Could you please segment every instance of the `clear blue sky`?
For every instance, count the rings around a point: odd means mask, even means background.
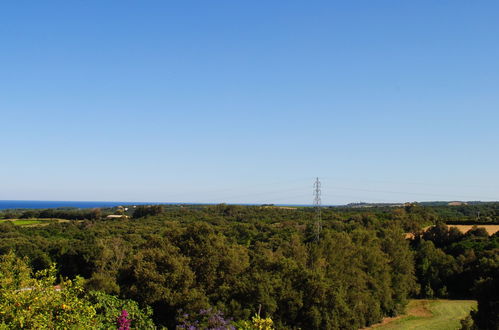
[[[318,175],[323,181],[323,203],[330,204],[364,201],[499,200],[499,2],[493,1],[79,1],[1,1],[0,7],[0,199],[204,202],[311,203],[313,179]]]

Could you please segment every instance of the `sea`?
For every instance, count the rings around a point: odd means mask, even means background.
[[[40,201],[18,200],[0,200],[0,210],[11,209],[36,209],[59,208],[98,208],[113,207],[123,205],[141,205],[154,204],[156,203],[133,202],[123,202],[87,201]]]
[[[152,205],[156,204],[169,205],[214,205],[219,203],[192,203],[178,202],[174,203],[170,202],[130,202],[108,201],[110,202],[102,201],[43,201],[35,200],[37,201],[25,200],[0,200],[0,210],[13,209],[37,209],[60,208],[77,208],[81,209],[114,207],[118,206],[133,205]],[[276,206],[287,207],[308,207],[313,205],[305,204],[272,204]],[[243,203],[228,203],[234,205],[259,205],[261,204]],[[334,206],[332,205],[322,205],[325,206]]]

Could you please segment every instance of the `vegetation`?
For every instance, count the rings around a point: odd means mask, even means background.
[[[102,218],[102,213],[101,209],[85,209],[63,208],[58,209],[52,209],[30,210],[6,210],[1,213],[4,219],[52,219],[83,220],[85,219],[90,220],[94,220]]]
[[[56,270],[54,264],[49,268],[33,274],[25,259],[20,259],[12,253],[8,253],[0,258],[0,329],[59,329],[80,328],[107,329],[115,327],[118,316],[123,309],[130,312],[131,320],[137,328],[145,329],[154,327],[150,317],[151,311],[147,309],[143,310],[139,308],[136,302],[129,300],[125,301],[100,292],[85,293],[83,289],[83,279],[78,277],[73,280],[64,280],[57,286],[53,286],[56,282]]]
[[[34,219],[25,220],[17,219],[10,219],[8,220],[0,220],[0,223],[3,222],[11,221],[14,225],[21,226],[33,225],[48,224],[54,221],[50,220],[46,220]]]
[[[380,330],[397,329],[417,329],[440,330],[452,330],[459,329],[461,325],[460,320],[466,317],[470,310],[476,307],[476,302],[472,300],[413,300],[409,302],[407,309],[409,311],[403,316],[385,324],[375,327]]]
[[[18,226],[41,226],[50,224],[56,222],[66,222],[70,220],[62,219],[38,219],[34,218],[36,219],[10,219],[0,220],[0,223],[10,222],[15,225]]]
[[[115,306],[132,299],[144,312],[151,308],[154,326],[172,329],[202,324],[210,329],[212,321],[220,321],[216,327],[248,329],[252,328],[355,329],[379,323],[384,317],[401,315],[411,297],[431,298],[478,299],[478,310],[471,313],[469,327],[492,329],[499,324],[491,315],[497,315],[497,298],[489,292],[497,286],[499,235],[490,236],[478,227],[465,234],[441,224],[441,214],[448,206],[428,206],[409,204],[401,207],[339,208],[323,208],[323,228],[319,242],[314,239],[314,213],[312,208],[288,208],[224,205],[208,206],[138,206],[131,218],[101,219],[106,212],[124,212],[119,209],[100,211],[101,216],[35,227],[16,226],[10,222],[0,223],[0,254],[9,255],[9,250],[21,257],[27,257],[34,271],[43,271],[57,264],[57,275],[70,279],[84,288],[83,295],[95,310],[95,315],[120,316],[121,309],[97,309],[99,295],[105,295],[106,305],[116,298]],[[412,241],[404,238],[406,232],[414,233]],[[432,224],[438,225],[426,231],[421,229]]]

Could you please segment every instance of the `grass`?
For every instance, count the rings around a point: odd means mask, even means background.
[[[406,314],[400,317],[385,320],[382,324],[374,326],[371,328],[384,329],[406,329],[451,330],[460,329],[460,320],[466,317],[473,308],[476,308],[476,301],[470,300],[411,300],[408,305]]]
[[[69,220],[59,219],[40,219],[34,218],[36,219],[6,219],[0,220],[0,223],[7,222],[9,221],[18,226],[32,226],[47,225],[54,222],[66,222]]]

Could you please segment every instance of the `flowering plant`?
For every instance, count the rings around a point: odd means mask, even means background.
[[[130,330],[131,322],[130,318],[129,320],[128,317],[129,315],[127,311],[125,310],[123,310],[121,314],[117,319],[117,329],[120,330]]]
[[[177,329],[182,329],[195,330],[199,329],[216,330],[233,330],[237,329],[231,324],[232,319],[225,319],[223,313],[220,311],[211,308],[207,309],[201,309],[198,313],[189,315],[190,314],[184,313],[179,318],[180,325],[177,325]]]

